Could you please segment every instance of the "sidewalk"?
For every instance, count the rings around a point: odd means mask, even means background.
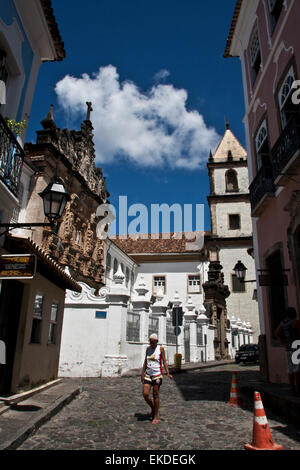
[[[22,394],[23,396],[14,396],[11,402],[0,402],[0,450],[7,450],[16,449],[24,440],[38,429],[43,424],[58,412],[77,395],[81,392],[80,381],[75,379],[63,379],[53,384],[49,389],[46,385],[43,389],[39,388],[37,393],[26,399],[26,394]]]

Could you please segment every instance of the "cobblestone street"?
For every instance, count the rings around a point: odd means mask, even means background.
[[[237,370],[240,383],[248,381],[258,372],[256,366],[224,366],[211,369],[183,372],[174,375],[173,381],[165,377],[160,393],[161,403],[159,425],[153,425],[147,416],[149,410],[142,396],[142,387],[139,377],[133,377],[90,379],[79,379],[83,389],[82,393],[47,423],[40,428],[36,434],[27,439],[19,449],[50,449],[65,450],[69,449],[142,450],[244,450],[244,444],[252,441],[253,403],[246,399],[243,408],[228,405],[233,370]],[[265,409],[274,442],[282,444],[285,449],[300,449],[300,432],[295,427],[285,424]]]

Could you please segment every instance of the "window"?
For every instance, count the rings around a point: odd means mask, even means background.
[[[249,49],[250,59],[250,63],[252,71],[252,83],[253,85],[255,81],[259,72],[261,65],[261,56],[259,38],[258,34],[258,30],[256,30],[253,35],[251,40]]]
[[[50,322],[48,339],[48,343],[54,344],[56,341],[56,331],[57,319],[58,307],[58,303],[54,302],[53,302],[51,306],[51,313]]]
[[[234,293],[244,293],[245,291],[245,283],[240,281],[235,274],[233,274],[231,275],[232,279],[232,287],[231,291]]]
[[[149,322],[148,337],[150,337],[150,335],[154,333],[158,335],[159,329],[159,318],[150,315],[149,318]]]
[[[199,275],[191,274],[193,275],[188,275],[188,293],[200,293],[200,275]]]
[[[266,121],[265,119],[259,128],[256,134],[255,140],[256,160],[257,167],[258,171],[262,166],[270,166],[270,150],[268,137],[268,133],[267,128]]]
[[[273,31],[274,30],[280,16],[281,12],[283,8],[284,0],[269,0],[269,6],[271,18],[271,23]]]
[[[139,342],[140,340],[140,315],[135,313],[129,312],[127,314],[127,319],[126,340],[128,341]]]
[[[202,346],[204,345],[203,336],[203,326],[199,323],[197,323],[197,344],[198,346]]]
[[[33,316],[32,328],[31,333],[31,337],[30,342],[33,343],[40,343],[41,341],[42,316],[43,306],[43,300],[44,298],[42,294],[38,293],[37,293],[35,297]]]
[[[292,90],[293,92],[292,86],[295,79],[295,74],[293,65],[289,70],[280,88],[278,95],[278,102],[279,106],[282,129],[284,129],[290,119],[294,116],[298,117],[299,113],[298,106],[292,102]]]
[[[172,320],[171,319],[167,319],[166,324],[166,340],[167,344],[176,344],[176,336],[174,333],[174,328],[172,324]]]
[[[156,293],[162,288],[164,292],[165,295],[166,291],[166,277],[164,276],[154,276],[153,283],[153,293]]]
[[[231,230],[235,230],[240,229],[240,215],[238,214],[229,214],[229,229]]]
[[[225,175],[226,185],[226,192],[237,192],[239,191],[238,184],[237,172],[234,170],[231,169],[227,171]]]

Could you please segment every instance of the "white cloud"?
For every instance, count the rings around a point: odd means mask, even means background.
[[[157,82],[163,81],[165,79],[170,76],[170,72],[168,70],[164,69],[161,70],[155,74],[154,79]]]
[[[110,65],[105,67],[101,67],[98,72],[90,76],[84,73],[79,79],[68,75],[58,82],[55,89],[59,102],[67,113],[84,115],[86,111],[86,101],[91,101],[93,105],[93,111],[91,117],[94,129],[94,138],[98,163],[112,163],[124,156],[128,161],[144,167],[161,167],[166,163],[172,168],[181,168],[194,169],[203,167],[207,160],[210,149],[214,149],[220,138],[214,129],[207,127],[202,116],[196,111],[188,111],[186,107],[187,93],[184,89],[177,89],[171,84],[157,84],[148,92],[141,92],[134,83],[126,81],[120,84],[119,76],[115,67]]]

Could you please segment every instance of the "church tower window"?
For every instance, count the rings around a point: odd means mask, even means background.
[[[229,214],[229,229],[232,230],[236,230],[240,229],[240,215],[238,214]]]
[[[227,171],[225,175],[226,183],[226,192],[238,192],[239,190],[238,183],[237,172],[234,170],[231,169]]]

